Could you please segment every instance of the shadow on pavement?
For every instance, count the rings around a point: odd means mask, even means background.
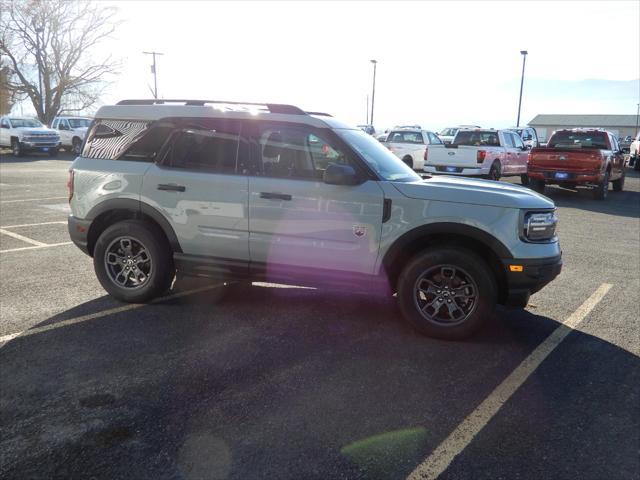
[[[391,300],[290,288],[253,287],[234,290],[223,303],[215,304],[206,292],[62,327],[9,341],[0,350],[1,478],[182,478],[186,479],[311,478],[402,479],[532,351],[559,323],[526,311],[501,311],[476,338],[466,342],[445,342],[419,336],[405,325]],[[566,381],[591,385],[619,416],[632,415],[638,387],[628,383],[631,375],[637,376],[639,359],[626,351],[589,335],[574,331],[567,341],[583,346],[580,363],[616,365],[623,368],[602,370],[577,369],[561,386],[553,375],[525,384],[536,415],[533,427],[555,419],[551,406],[564,387],[568,396],[575,394]],[[568,449],[584,448],[596,432],[601,451],[577,467],[577,473],[608,472],[617,466],[596,460],[613,448],[627,454],[604,417],[593,427],[573,430],[563,445]],[[45,322],[58,322],[109,305],[103,297]],[[583,415],[600,415],[601,407],[581,402]],[[512,439],[510,448],[521,454],[518,445],[530,454],[531,446]],[[638,417],[626,419],[630,429]]]

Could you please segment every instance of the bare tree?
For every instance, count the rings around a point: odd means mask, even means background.
[[[87,1],[77,0],[0,0],[0,55],[8,70],[5,88],[20,98],[29,98],[42,122],[48,125],[57,114],[85,110],[96,102],[119,67],[119,63],[108,55],[100,61],[95,61],[95,47],[113,33],[117,25],[115,21],[116,9]]]

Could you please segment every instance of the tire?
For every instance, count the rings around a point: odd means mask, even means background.
[[[103,231],[96,242],[93,259],[95,272],[103,288],[112,296],[122,301],[132,303],[144,303],[161,295],[169,289],[175,273],[171,248],[165,238],[163,232],[151,224],[137,220],[125,220],[112,225]],[[134,262],[138,257],[138,263]]]
[[[398,302],[404,318],[419,332],[425,335],[446,340],[458,340],[466,338],[476,332],[493,313],[497,296],[497,288],[495,279],[488,265],[476,254],[463,248],[439,247],[418,255],[402,271],[398,283]],[[448,292],[458,292],[460,296],[453,294]]]
[[[50,150],[49,149],[48,155],[51,157],[57,157],[59,150],[57,147]]]
[[[409,156],[406,156],[401,160],[412,169],[414,168],[413,165],[413,158]]]
[[[527,174],[523,174],[520,176],[521,184],[521,185],[526,186],[528,186],[530,182],[529,178]]]
[[[74,137],[72,141],[72,145],[71,152],[76,155],[80,155],[81,152],[82,142],[78,137]]]
[[[24,151],[20,143],[17,139],[13,138],[11,141],[12,152],[14,157],[21,157],[24,155]]]
[[[606,171],[603,180],[598,184],[594,188],[592,192],[593,196],[596,200],[606,200],[608,195],[609,181],[610,175],[609,171]]]
[[[624,187],[624,184],[626,175],[624,169],[623,169],[621,177],[617,180],[612,181],[611,183],[612,183],[613,190],[618,192],[623,191]]]
[[[635,158],[634,167],[633,167],[635,171],[640,171],[640,155],[636,155]]]
[[[501,165],[499,161],[495,161],[492,165],[490,169],[490,171],[488,177],[490,180],[499,181],[501,176]]]
[[[539,193],[544,194],[545,190],[545,183],[543,180],[535,179],[530,179],[530,185],[529,185],[531,189]]]

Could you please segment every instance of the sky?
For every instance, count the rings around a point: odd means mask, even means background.
[[[197,98],[294,104],[306,110],[324,111],[352,124],[366,123],[367,95],[371,95],[373,70],[370,58],[378,61],[377,68],[374,123],[378,129],[399,124],[418,124],[433,130],[456,124],[474,124],[497,128],[515,125],[522,65],[521,49],[527,51],[521,122],[526,123],[539,113],[568,113],[635,114],[640,98],[640,1],[577,1],[561,2],[489,1],[411,2],[359,1],[350,2],[200,1],[104,1],[105,5],[116,5],[122,23],[113,38],[97,54],[108,52],[123,59],[123,69],[103,100],[107,104],[126,98],[150,98],[153,79],[150,70],[151,57],[141,52],[155,50],[165,54],[158,58],[158,91],[162,98]]]

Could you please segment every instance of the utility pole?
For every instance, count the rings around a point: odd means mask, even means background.
[[[526,50],[520,51],[520,52],[523,56],[523,60],[522,71],[521,80],[520,91],[518,109],[517,122],[516,127],[519,127],[520,118],[521,106],[523,87],[524,74],[525,70],[526,57],[528,53]]]
[[[635,135],[636,136],[638,135],[638,131],[640,112],[640,103],[638,103],[637,106],[636,122]]]
[[[154,98],[156,99],[158,98],[157,81],[157,77],[156,58],[157,54],[159,56],[164,55],[164,54],[160,52],[153,51],[151,52],[143,52],[143,54],[153,55],[153,64],[151,67],[151,72],[153,73],[154,77]]]
[[[374,113],[375,91],[375,86],[376,74],[377,60],[373,59],[369,62],[373,63],[374,67],[373,74],[373,84],[372,93],[371,108],[370,125],[373,125],[374,119]]]

